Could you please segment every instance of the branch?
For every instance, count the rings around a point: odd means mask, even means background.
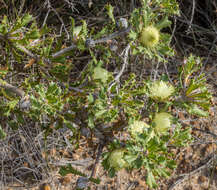
[[[117,76],[116,76],[114,80],[116,80],[109,86],[108,90],[109,92],[111,88],[117,81],[118,83],[118,81],[122,75],[125,69],[128,64],[128,57],[130,48],[130,44],[129,43],[123,52],[125,51],[124,58],[124,62],[122,67],[120,71]]]
[[[74,49],[78,46],[74,45],[76,44],[72,44],[72,45],[66,48],[62,49],[59,51],[51,55],[52,58],[55,58],[60,56],[65,53]]]
[[[130,46],[130,44],[128,44],[125,50],[124,59],[124,63],[119,73],[115,78],[115,82],[116,80],[117,82],[122,75],[125,69],[128,64],[128,57]]]
[[[217,135],[209,131],[201,130],[203,129],[193,128],[193,130],[196,130],[210,135],[214,137],[215,138],[217,138]]]
[[[98,145],[98,150],[95,162],[93,167],[92,170],[90,177],[91,178],[95,177],[96,167],[98,163],[103,150],[105,143],[103,142]]]
[[[131,27],[127,27],[129,28],[119,31],[115,32],[107,36],[100,39],[94,40],[93,40],[89,38],[87,38],[86,43],[85,43],[87,47],[93,47],[97,44],[102,43],[104,43],[117,37],[119,37],[125,34],[130,32]]]
[[[0,79],[0,88],[3,88],[10,91],[14,93],[22,98],[25,96],[25,92],[22,90],[16,87],[11,85],[4,81],[5,80]]]
[[[20,49],[25,53],[30,56],[30,57],[35,59],[38,60],[39,58],[39,56],[37,55],[35,55],[23,46],[19,45],[15,46]]]
[[[16,94],[17,95],[21,98],[19,102],[19,108],[23,109],[27,109],[30,108],[31,105],[28,94],[27,96],[25,96],[25,92],[19,88],[16,87],[11,85],[12,84],[9,84],[3,80],[1,78],[0,80],[0,89],[2,88],[7,90],[11,92]]]
[[[130,32],[131,27],[127,27],[129,28],[119,31],[115,32],[111,34],[106,37],[100,38],[102,39],[92,40],[91,38],[87,38],[85,43],[87,48],[92,47],[93,47],[97,44],[102,43],[104,43],[115,38],[123,35]],[[78,47],[74,44],[72,44],[72,45],[57,52],[51,55],[52,58],[55,58],[61,56],[61,55],[74,49]]]
[[[85,43],[87,48],[92,47],[93,47],[97,44],[106,42],[115,38],[123,35],[130,32],[131,27],[129,27],[126,29],[115,32],[111,34],[106,37],[100,38],[102,39],[93,40],[89,38],[87,38]],[[51,56],[52,58],[56,58],[78,47],[76,46],[78,45],[73,44],[72,45],[61,50],[57,52],[52,54]],[[34,54],[27,49],[23,46],[19,45],[15,46],[31,57],[37,60],[41,57],[39,56]],[[4,35],[3,37],[0,33],[0,39],[5,40]],[[49,63],[50,63],[50,60],[48,59],[44,60]]]

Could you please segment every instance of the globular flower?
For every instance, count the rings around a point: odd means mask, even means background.
[[[172,116],[169,114],[165,112],[160,112],[162,113],[157,113],[155,116],[153,121],[155,125],[155,131],[159,133],[163,133],[167,131],[168,131],[168,130],[171,126],[171,122]]]
[[[114,168],[117,171],[127,167],[128,165],[128,163],[123,159],[124,155],[124,154],[126,151],[126,149],[122,148],[118,149],[117,149],[111,152],[111,153],[108,160],[110,167]]]
[[[163,81],[156,81],[152,83],[150,89],[149,88],[150,92],[150,97],[155,100],[160,101],[164,101],[168,99],[172,94],[174,91],[174,87],[171,85]]]
[[[96,67],[95,69],[94,67],[93,75],[93,79],[96,80],[100,80],[104,83],[107,81],[110,75],[110,74],[107,70],[100,67]]]
[[[129,126],[129,130],[131,134],[131,136],[135,138],[137,134],[141,134],[150,127],[149,125],[142,121],[135,121]]]
[[[140,41],[145,47],[150,48],[151,48],[157,45],[159,41],[160,37],[160,33],[159,33],[158,29],[153,26],[148,26],[144,28],[143,29],[141,33],[140,40]]]

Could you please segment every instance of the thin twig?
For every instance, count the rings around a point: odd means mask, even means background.
[[[189,26],[187,30],[187,34],[189,34],[190,30],[191,29],[194,16],[195,11],[195,7],[196,3],[195,0],[192,1],[193,5],[192,8],[192,12],[190,21]]]
[[[128,64],[128,57],[130,46],[130,44],[128,44],[125,50],[124,61],[124,63],[119,73],[115,78],[115,81],[118,81],[122,75],[125,69]]]
[[[111,87],[116,83],[118,82],[124,71],[128,64],[128,57],[130,48],[130,44],[128,44],[126,48],[125,48],[123,52],[125,52],[124,57],[124,62],[120,71],[116,77],[115,78],[113,83],[109,86],[108,91],[110,91]]]
[[[113,33],[107,36],[100,39],[94,40],[93,40],[89,38],[86,40],[86,46],[89,47],[94,47],[96,44],[103,43],[107,42],[113,39],[121,36],[125,34],[130,32],[131,27],[126,28],[128,29],[124,29]]]
[[[75,161],[70,160],[62,159],[57,162],[52,162],[48,163],[56,166],[67,166],[69,164],[76,166],[87,166],[91,161],[92,163],[92,158],[89,158],[87,159]]]
[[[15,46],[20,49],[25,53],[30,56],[30,57],[35,59],[38,60],[39,58],[39,56],[37,55],[35,55],[23,46],[19,45]]]
[[[72,44],[72,45],[63,49],[62,49],[59,51],[51,55],[52,58],[55,58],[60,56],[66,53],[67,52],[68,52],[76,48],[77,46],[74,44]]]
[[[0,80],[0,88],[3,88],[12,92],[21,97],[24,97],[25,93],[24,91],[16,87],[11,85],[12,84],[9,84],[3,80],[1,78]]]
[[[102,153],[105,143],[102,143],[98,145],[98,150],[96,159],[93,167],[92,170],[90,177],[91,178],[95,177],[96,169],[96,167],[99,161],[99,159]]]

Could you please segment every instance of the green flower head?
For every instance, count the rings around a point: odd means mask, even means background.
[[[141,33],[140,40],[140,41],[145,47],[150,48],[151,48],[157,45],[159,41],[160,37],[160,33],[159,33],[158,29],[153,26],[149,26],[144,28],[143,29]]]
[[[93,79],[96,80],[100,80],[104,83],[106,83],[106,82],[110,76],[111,75],[107,70],[100,67],[96,67],[95,69],[94,67],[93,74]]]
[[[159,133],[163,133],[168,131],[168,130],[171,126],[171,120],[172,116],[169,114],[165,112],[160,112],[162,113],[157,113],[154,118],[153,122],[155,123],[155,131]]]
[[[122,148],[121,149],[117,149],[111,152],[111,153],[108,160],[110,166],[116,170],[117,171],[127,167],[128,165],[128,163],[123,159],[124,155],[124,154],[126,151],[126,149]]]

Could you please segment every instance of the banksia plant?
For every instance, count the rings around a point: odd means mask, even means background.
[[[174,91],[174,87],[171,85],[163,81],[156,81],[152,83],[150,89],[149,87],[150,93],[150,98],[151,98],[157,101],[164,101],[166,100],[172,95]]]
[[[169,128],[170,130],[171,124],[171,120],[172,116],[169,114],[165,112],[160,112],[162,113],[157,113],[155,116],[153,121],[155,126],[155,131],[158,133],[164,133],[168,131]]]
[[[150,48],[155,47],[158,43],[160,38],[160,34],[158,30],[158,29],[153,26],[150,26],[146,27],[142,30],[140,38],[140,41],[145,47]]]

